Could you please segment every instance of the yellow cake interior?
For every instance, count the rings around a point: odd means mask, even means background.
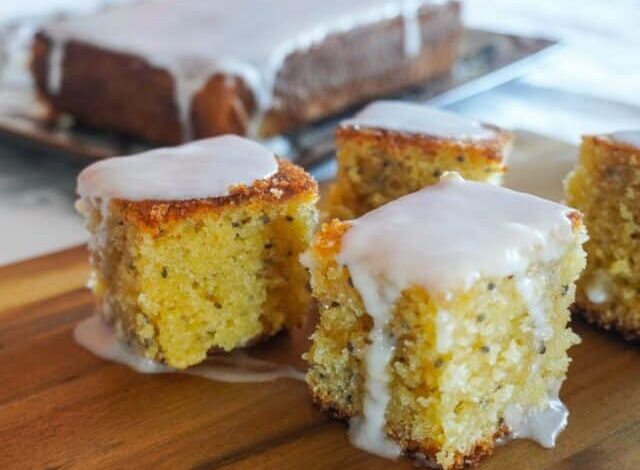
[[[503,160],[510,148],[511,137],[506,134],[500,137],[504,142],[500,144],[484,145],[465,144],[457,141],[419,137],[397,133],[362,129],[358,130],[345,128],[337,132],[337,160],[338,168],[335,182],[329,195],[328,210],[331,216],[346,220],[357,217],[390,201],[438,182],[445,171],[458,171],[464,179],[500,183],[506,167]]]
[[[550,389],[563,381],[570,361],[566,350],[579,339],[567,326],[569,318],[568,308],[574,296],[574,283],[585,262],[580,240],[577,236],[575,242],[559,261],[546,265],[531,266],[529,274],[541,280],[554,313],[550,321],[554,334],[546,344],[537,344],[533,336],[532,319],[516,287],[516,278],[483,279],[448,302],[434,297],[422,287],[413,287],[404,291],[394,307],[391,322],[393,335],[396,339],[396,350],[389,366],[391,398],[386,413],[386,433],[406,450],[424,453],[446,469],[459,468],[492,451],[495,437],[508,430],[503,426],[504,412],[508,405],[518,404],[527,409],[534,409],[546,403]],[[312,338],[313,344],[306,357],[309,364],[307,380],[316,401],[339,416],[346,418],[361,414],[364,369],[363,358],[372,321],[364,309],[360,295],[350,281],[348,269],[336,262],[342,236],[349,227],[348,223],[334,221],[324,226],[306,258],[310,266],[313,293],[319,302],[321,321]],[[450,332],[447,325],[455,325]]]
[[[578,284],[577,299],[578,308],[591,320],[607,328],[617,329],[630,339],[640,338],[640,271],[635,267],[640,266],[640,158],[640,150],[626,145],[616,145],[606,137],[588,136],[583,141],[578,166],[566,182],[567,203],[583,212],[590,239],[585,246],[588,256],[588,264]]]
[[[129,218],[130,204],[112,200],[108,212],[106,236],[109,242],[94,250],[93,259],[96,292],[102,312],[117,328],[122,336],[127,339],[147,357],[162,361],[173,367],[183,368],[202,361],[209,350],[218,349],[229,351],[298,324],[306,313],[309,300],[307,289],[308,276],[297,257],[307,246],[317,219],[315,191],[308,191],[276,203],[258,198],[217,208],[197,210],[187,216],[169,220],[151,230],[143,224],[134,222]],[[94,233],[103,222],[99,203],[89,207],[90,227]]]

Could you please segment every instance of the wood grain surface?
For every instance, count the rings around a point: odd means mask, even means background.
[[[74,343],[71,332],[75,323],[93,312],[92,296],[83,288],[87,269],[84,246],[0,269],[0,469],[116,468],[195,469],[413,469],[413,464],[405,459],[394,463],[364,453],[348,445],[345,424],[329,419],[313,406],[304,384],[289,380],[260,384],[228,384],[182,375],[142,375],[95,357]],[[553,450],[545,450],[528,441],[517,441],[502,447],[480,465],[481,470],[542,469],[574,470],[640,470],[640,348],[625,343],[615,336],[576,322],[574,327],[584,342],[570,351],[574,361],[561,394],[571,411],[568,427]],[[290,361],[303,368],[299,356],[306,347],[306,339],[313,322],[290,335],[282,335],[254,352],[281,361]]]

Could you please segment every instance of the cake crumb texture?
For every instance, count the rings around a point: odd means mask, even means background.
[[[89,228],[97,237],[91,256],[94,280],[93,289],[98,298],[99,308],[120,334],[148,358],[161,361],[173,367],[184,368],[202,361],[210,350],[230,351],[299,324],[306,314],[309,298],[307,289],[308,275],[297,259],[309,243],[317,218],[317,188],[315,182],[301,168],[281,160],[276,174],[249,187],[235,187],[227,197],[182,201],[127,201],[115,199],[109,202],[106,220],[102,218],[101,201],[81,200],[89,219]]]
[[[390,375],[390,400],[386,410],[386,433],[408,454],[419,454],[449,470],[477,463],[482,457],[491,454],[497,438],[510,433],[504,422],[505,409],[514,403],[531,410],[543,408],[552,388],[564,380],[570,361],[566,350],[580,340],[568,327],[569,307],[575,294],[575,282],[585,263],[585,254],[581,247],[583,228],[577,215],[572,215],[575,238],[565,253],[558,261],[533,264],[526,275],[540,281],[554,315],[548,320],[553,333],[545,343],[535,343],[531,316],[512,276],[500,279],[481,279],[468,289],[460,292],[446,302],[418,285],[405,290],[393,307],[391,333],[396,342],[396,348],[387,370]],[[334,220],[322,226],[304,260],[310,269],[312,290],[320,309],[320,322],[312,338],[312,345],[305,357],[309,365],[306,379],[316,403],[336,416],[345,419],[362,414],[364,359],[373,322],[365,310],[360,294],[353,285],[348,268],[336,261],[343,238],[351,223]]]
[[[583,211],[590,238],[585,247],[588,254],[588,264],[578,284],[575,309],[588,320],[606,329],[616,330],[629,340],[640,340],[640,272],[637,268],[640,264],[640,148],[603,136],[584,136],[578,166],[566,181],[567,203]]]
[[[469,142],[434,138],[427,136],[380,129],[358,128],[344,125],[337,130],[337,161],[338,167],[336,180],[329,194],[328,209],[330,216],[346,220],[357,217],[388,202],[438,182],[442,174],[447,171],[458,171],[464,179],[500,183],[506,168],[506,157],[510,150],[513,137],[507,132],[494,127],[496,137],[485,141]]]

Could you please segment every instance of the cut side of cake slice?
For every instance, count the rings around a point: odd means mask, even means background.
[[[342,122],[337,131],[337,172],[336,181],[329,196],[328,209],[331,216],[347,220],[361,215],[390,201],[438,182],[441,175],[447,171],[457,171],[466,179],[500,184],[506,168],[506,160],[512,146],[513,136],[507,131],[471,120],[453,113],[418,104],[395,101],[379,101],[369,105],[351,119]]]
[[[567,421],[567,410],[557,396],[570,362],[566,350],[580,340],[567,326],[577,278],[586,263],[582,245],[587,237],[578,212],[562,205],[486,183],[465,181],[455,173],[447,173],[441,182],[382,206],[354,221],[325,223],[302,260],[311,272],[311,288],[320,308],[320,321],[305,359],[309,362],[307,382],[318,405],[350,421],[350,438],[357,447],[389,458],[410,453],[446,469],[459,469],[491,453],[498,437],[531,438],[550,448]]]
[[[604,135],[584,136],[578,164],[566,182],[566,194],[568,203],[583,212],[590,239],[585,246],[588,256],[588,264],[578,283],[575,310],[591,322],[608,329],[616,330],[629,340],[640,340],[640,217],[640,129]]]
[[[90,243],[92,274],[91,286],[97,297],[99,311],[115,328],[119,336],[145,356],[178,369],[202,362],[210,350],[230,351],[299,324],[306,313],[308,302],[308,276],[298,257],[307,247],[317,220],[317,185],[304,170],[286,161],[278,159],[267,149],[251,141],[233,136],[223,136],[173,148],[155,150],[131,157],[119,157],[95,163],[83,171],[78,178],[79,209],[86,217],[92,236]]]

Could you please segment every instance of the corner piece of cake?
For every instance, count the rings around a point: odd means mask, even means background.
[[[490,182],[500,184],[506,168],[506,160],[512,146],[513,136],[509,132],[490,125],[480,123],[450,112],[422,105],[396,101],[379,101],[369,105],[351,119],[342,122],[337,131],[337,178],[329,197],[328,210],[331,216],[347,220],[361,215],[392,200],[436,183],[445,171],[457,171],[466,179]]]
[[[354,221],[332,221],[324,225],[302,260],[310,271],[313,294],[318,302],[321,317],[306,357],[309,367],[306,379],[316,402],[342,419],[350,419],[350,435],[353,445],[388,458],[408,453],[448,470],[461,468],[491,453],[498,437],[531,438],[550,448],[567,422],[567,409],[557,397],[570,361],[566,350],[580,340],[568,327],[569,307],[574,297],[575,282],[586,263],[582,245],[587,237],[579,212],[556,203],[486,183],[466,181],[454,173],[446,173],[438,183],[383,206]]]
[[[89,166],[78,177],[79,211],[85,215],[92,235],[89,246],[92,269],[91,286],[98,300],[98,310],[115,328],[118,335],[146,357],[163,362],[175,368],[184,368],[202,361],[210,350],[228,351],[245,346],[300,323],[306,313],[308,302],[308,274],[297,258],[307,247],[317,220],[317,184],[304,170],[275,156],[259,144],[239,137],[223,136],[176,147],[154,150],[133,156],[108,159]]]
[[[566,181],[566,194],[568,203],[582,211],[590,234],[590,239],[585,246],[588,256],[587,268],[578,283],[575,309],[588,320],[604,328],[618,330],[627,340],[640,340],[640,129],[603,135],[584,136],[578,165]]]

